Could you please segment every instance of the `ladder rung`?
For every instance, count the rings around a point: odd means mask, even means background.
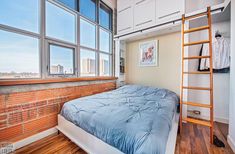
[[[210,72],[206,71],[204,72],[182,72],[185,74],[210,74]]]
[[[191,57],[186,57],[182,58],[185,60],[192,59],[197,59],[206,58],[210,58],[210,56],[193,56]]]
[[[211,123],[209,121],[194,119],[195,118],[190,118],[186,117],[188,118],[182,118],[183,120],[191,123],[198,124],[205,126],[211,127]]]
[[[211,88],[201,87],[186,87],[184,86],[181,88],[186,89],[199,90],[211,90]]]
[[[210,40],[201,40],[203,41],[192,42],[184,44],[184,46],[188,46],[195,45],[199,44],[210,43]]]
[[[212,106],[208,104],[204,104],[191,102],[183,102],[183,104],[193,106],[200,107],[211,108]]]
[[[189,20],[195,18],[196,18],[207,15],[209,14],[206,12],[202,12],[204,13],[200,13],[195,15],[189,16],[184,18],[184,20]]]
[[[198,27],[196,28],[192,28],[188,30],[185,30],[184,33],[189,33],[197,31],[206,30],[204,29],[209,29],[209,28],[208,24],[207,26]]]

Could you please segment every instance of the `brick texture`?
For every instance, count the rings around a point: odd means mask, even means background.
[[[77,98],[95,94],[115,89],[117,84],[114,82],[108,82],[106,83],[89,85],[81,86],[70,87],[50,89],[40,90],[35,91],[23,92],[4,94],[0,95],[0,141],[9,141],[14,142],[25,138],[45,130],[53,127],[57,125],[57,115],[60,111],[64,103]]]

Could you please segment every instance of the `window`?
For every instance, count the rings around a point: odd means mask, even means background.
[[[88,18],[93,21],[94,21],[98,20],[96,18],[97,7],[96,0],[80,0],[80,10],[79,10],[82,15]]]
[[[66,6],[72,9],[77,10],[78,10],[77,5],[78,7],[78,1],[76,0],[57,0],[59,1],[65,5]]]
[[[100,54],[99,66],[100,76],[109,76],[110,74],[110,59],[108,54]]]
[[[46,35],[53,38],[58,39],[72,43],[76,43],[76,15],[73,14],[47,1],[46,2]]]
[[[80,45],[83,46],[95,49],[96,47],[96,26],[81,18],[80,21]]]
[[[39,0],[1,0],[0,9],[0,24],[6,25],[20,29],[26,30],[29,31],[36,33],[39,33]]]
[[[80,52],[80,57],[81,61],[80,59],[81,76],[95,76],[96,74],[96,53],[94,51],[84,50],[86,49],[81,49]]]
[[[18,78],[39,78],[40,76],[39,55],[39,40],[35,38],[30,37],[0,30],[0,78],[8,79],[13,78],[13,79]]]
[[[67,74],[74,74],[74,49],[63,47],[55,45],[50,44],[50,50],[49,48],[50,54],[50,74],[64,75]]]
[[[112,46],[113,37],[112,26],[112,10],[100,0],[0,0],[0,81],[3,79],[18,79],[61,77],[77,77],[112,76],[112,62],[113,57]]]
[[[111,13],[112,11],[103,4],[101,2],[100,6],[99,15],[99,22],[102,27],[103,25],[103,27],[111,30],[112,29],[111,20],[112,20],[111,17]]]
[[[106,31],[100,28],[100,39],[99,37],[100,41],[100,50],[106,52],[108,52],[109,54],[110,50],[110,36],[109,32]]]

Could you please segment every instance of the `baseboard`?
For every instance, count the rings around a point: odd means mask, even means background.
[[[217,122],[228,124],[229,124],[229,120],[224,118],[216,117],[214,117],[214,121]],[[210,117],[209,116],[200,115],[195,117],[199,118],[209,120]],[[190,115],[189,113],[188,115]],[[193,116],[192,114],[191,116]]]
[[[235,142],[230,136],[229,134],[227,137],[227,141],[234,153],[235,153]]]
[[[27,138],[21,140],[14,143],[13,142],[13,146],[15,150],[25,146],[34,142],[41,139],[46,137],[59,131],[56,129],[58,128],[54,127],[52,128],[51,128],[42,132],[36,134]]]
[[[215,117],[214,120],[214,121],[222,123],[229,124],[229,120],[228,119]]]

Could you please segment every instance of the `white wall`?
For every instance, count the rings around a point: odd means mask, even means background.
[[[185,0],[186,10],[185,8],[186,13],[188,13],[198,10],[206,8],[207,6],[211,6],[223,3],[225,0]]]
[[[116,2],[117,4],[116,0],[102,0],[103,2],[113,9],[117,8],[116,7]]]
[[[166,35],[158,36],[132,42],[128,42],[126,46],[127,46],[126,59],[126,82],[132,84],[137,84],[149,86],[153,86],[161,88],[165,88],[175,92],[178,94],[180,93],[180,85],[181,53],[181,34],[179,32]],[[158,41],[158,49],[159,53],[158,54],[158,66],[147,67],[139,66],[139,58],[140,54],[139,49],[139,43],[149,41],[153,41],[151,40]]]
[[[231,64],[230,81],[230,93],[229,116],[229,129],[228,142],[235,153],[235,42],[234,44],[235,40],[235,1],[233,0],[231,2],[231,28],[232,26],[231,33],[231,42],[233,42],[231,45]]]
[[[223,74],[214,73],[214,117],[215,121],[224,122],[224,123],[228,123],[229,119],[229,93],[230,83],[229,79],[230,77],[229,73]],[[210,97],[209,92],[205,91],[189,91],[189,101],[207,104],[209,104]],[[209,75],[191,75],[189,78],[189,85],[192,86],[196,86],[209,87],[210,80]],[[215,35],[215,31],[218,30],[227,38],[224,38],[230,42],[230,22],[222,22],[220,23],[216,23],[212,25],[212,30],[213,36]],[[190,42],[201,40],[205,40],[208,39],[208,32],[206,31],[203,31],[191,34],[190,35]],[[189,111],[195,109],[201,111],[201,115],[200,118],[203,118],[208,119],[210,114],[209,109],[200,108],[194,107],[188,107]],[[190,47],[189,52],[190,56],[200,55],[199,54],[199,53],[201,46],[194,46]],[[197,71],[198,64],[198,60],[191,60],[189,63],[189,70],[192,71]]]

